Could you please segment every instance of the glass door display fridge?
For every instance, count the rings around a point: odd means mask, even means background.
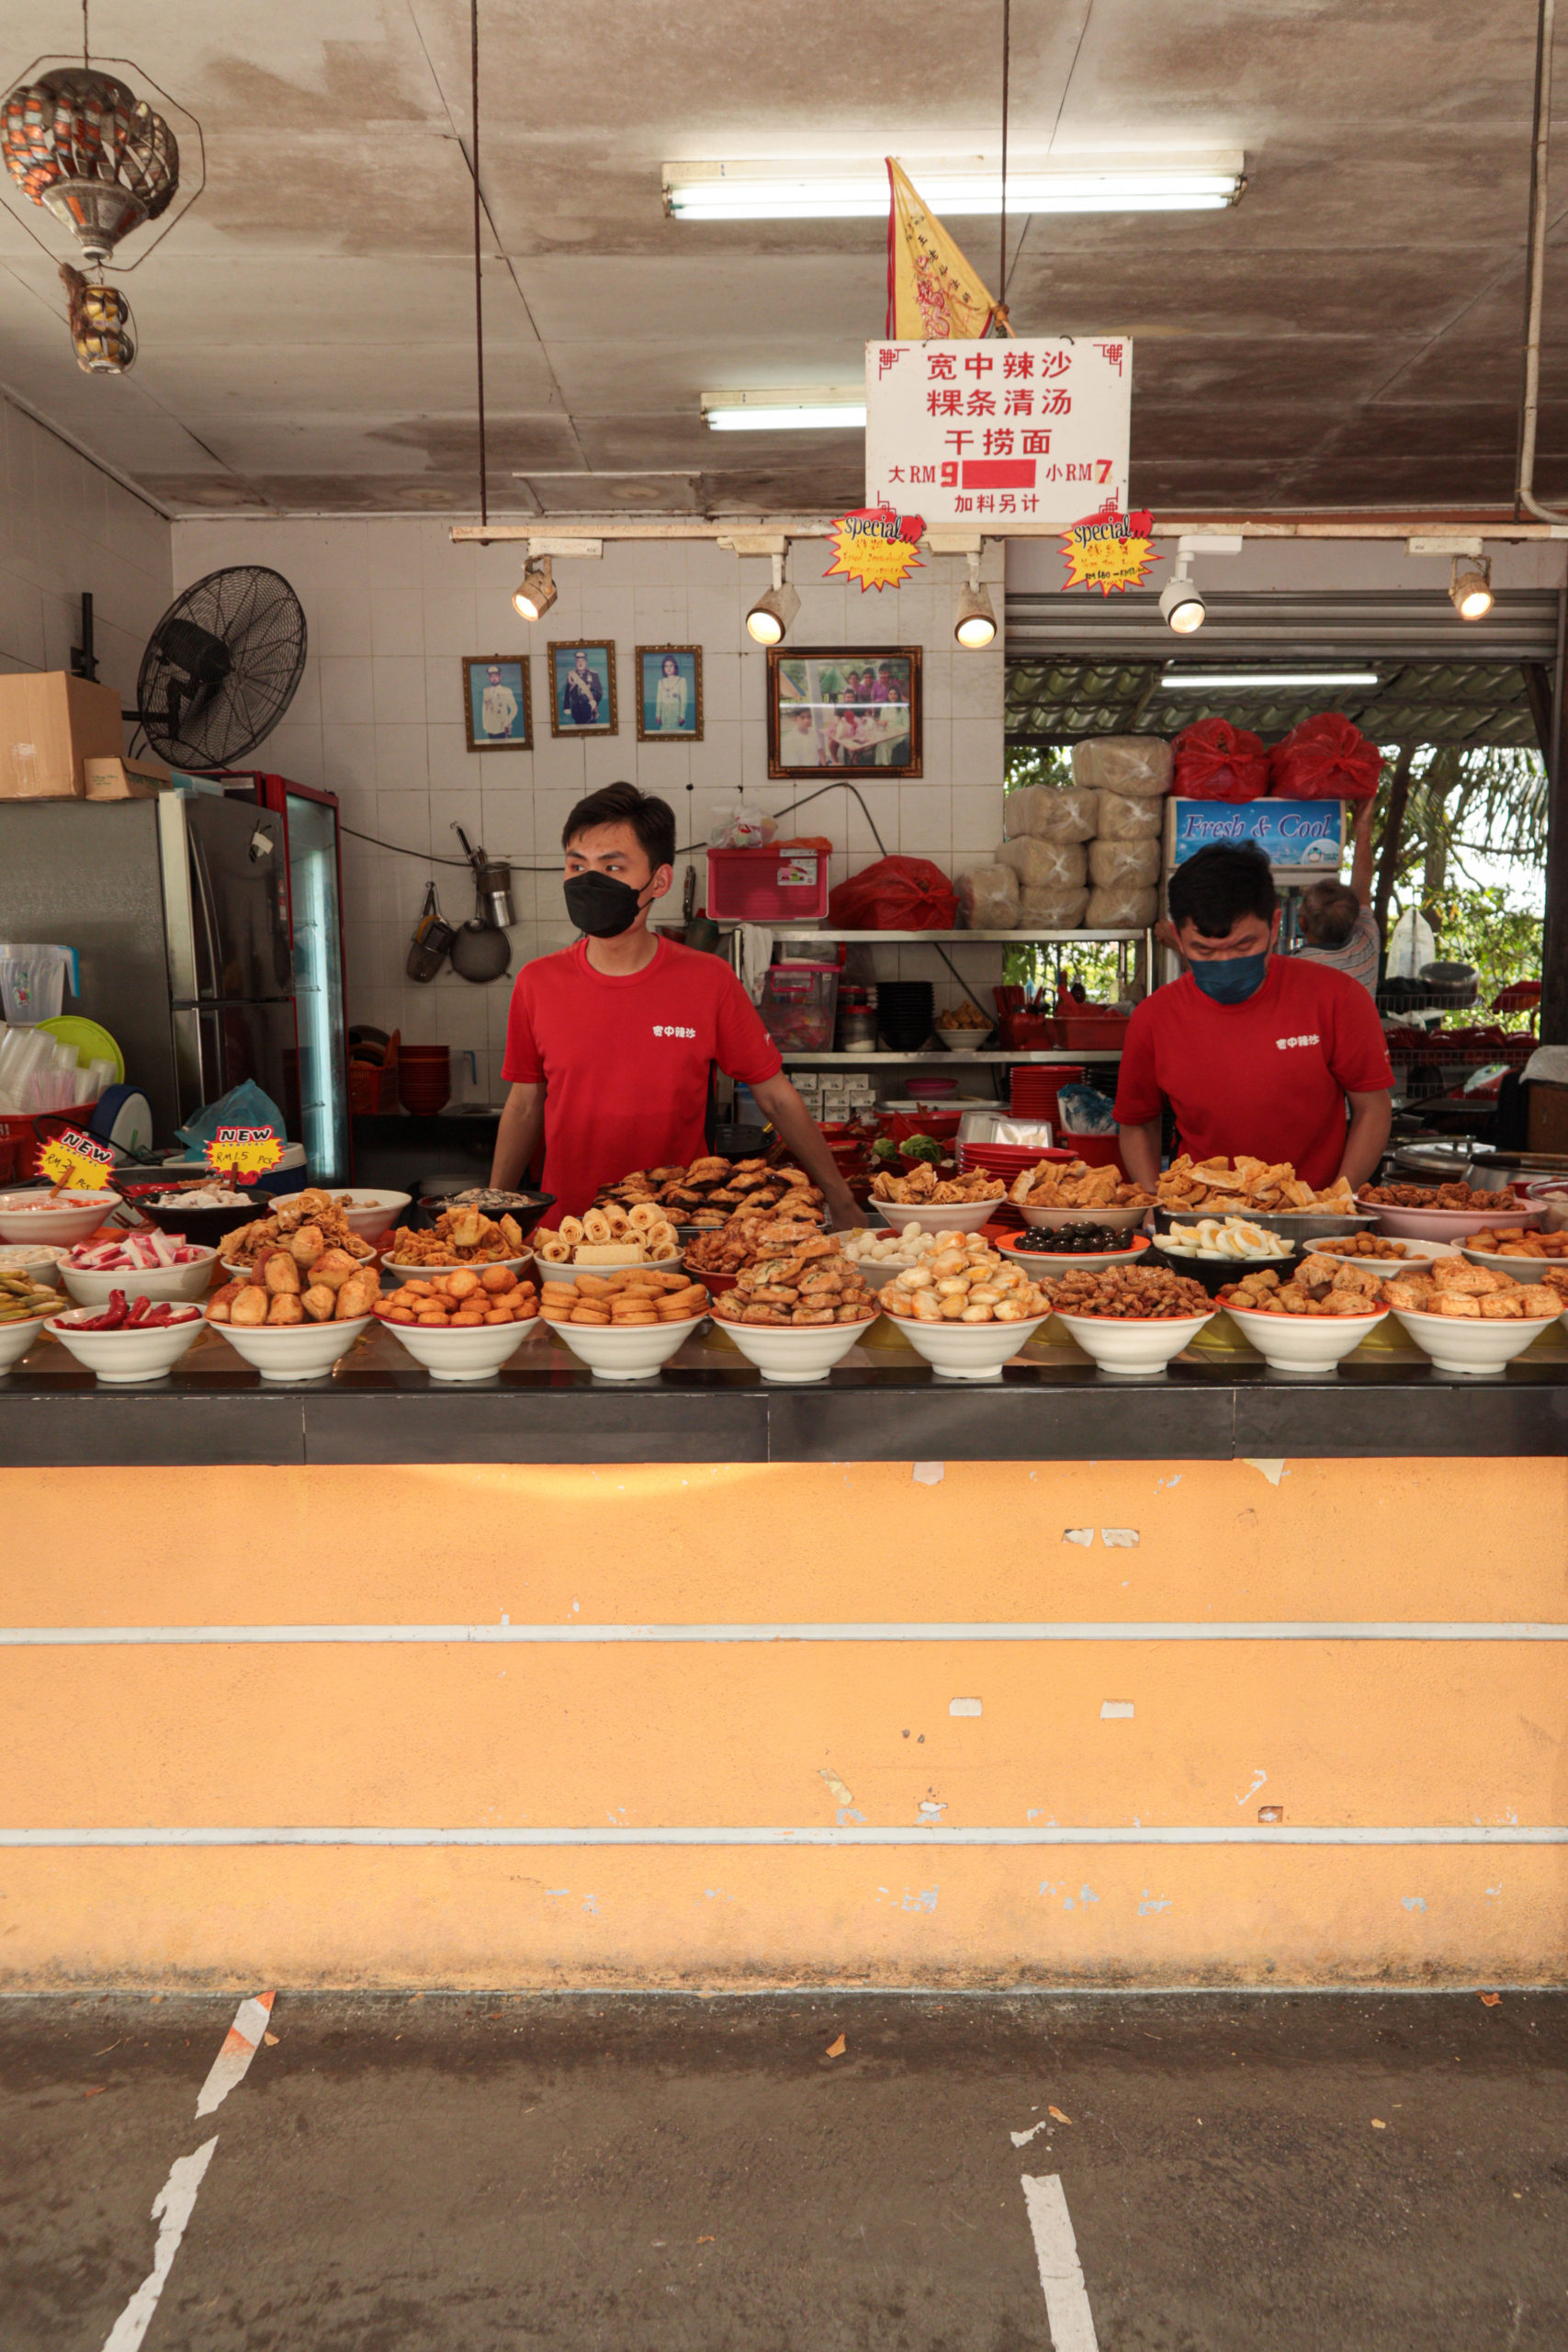
[[[336,796],[259,771],[244,778],[231,775],[222,782],[226,796],[248,785],[259,804],[280,818],[284,826],[287,910],[290,928],[299,1076],[299,1128],[311,1182],[329,1186],[351,1181],[351,1154],[338,799]]]

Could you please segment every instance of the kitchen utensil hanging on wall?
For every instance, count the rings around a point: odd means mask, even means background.
[[[434,981],[457,938],[457,931],[441,915],[435,885],[433,879],[427,886],[423,908],[410,944],[405,964],[406,974],[416,982]]]
[[[504,931],[497,926],[497,908],[511,917],[510,868],[486,861],[482,848],[474,849],[460,825],[452,825],[474,872],[476,887],[476,913],[457,932],[450,949],[453,970],[474,984],[486,984],[504,976],[511,969],[511,944]]]

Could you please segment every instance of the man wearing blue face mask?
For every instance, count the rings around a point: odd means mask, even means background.
[[[1188,971],[1135,1008],[1125,1041],[1116,1099],[1122,1158],[1129,1178],[1153,1191],[1159,1172],[1162,1105],[1171,1103],[1182,1148],[1196,1161],[1249,1154],[1272,1163],[1289,1161],[1302,1180],[1322,1190],[1342,1174],[1353,1189],[1371,1180],[1390,1134],[1392,1071],[1374,1001],[1363,986],[1325,966],[1273,954],[1280,915],[1268,859],[1254,848],[1214,845],[1176,868],[1168,887],[1169,916]]]

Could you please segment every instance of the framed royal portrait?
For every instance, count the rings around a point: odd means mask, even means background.
[[[618,730],[614,646],[604,641],[550,642],[548,649],[552,694],[551,726],[553,735],[615,735]]]
[[[702,656],[701,647],[667,645],[636,648],[638,676],[637,740],[651,742],[692,742],[703,740]]]
[[[529,670],[525,657],[466,657],[463,662],[465,713],[468,749],[471,752],[529,749],[532,745]]]
[[[767,724],[770,778],[786,778],[806,772],[863,769],[886,777],[919,778],[922,771],[921,650],[920,647],[858,649],[829,648],[771,649],[768,652]]]

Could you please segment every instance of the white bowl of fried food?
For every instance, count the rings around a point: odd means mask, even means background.
[[[541,1278],[548,1283],[570,1283],[576,1272],[588,1268],[602,1275],[643,1265],[673,1265],[681,1257],[681,1245],[675,1224],[663,1207],[639,1201],[629,1211],[613,1203],[589,1209],[581,1219],[568,1215],[556,1227],[536,1227],[532,1241]]]
[[[921,1159],[901,1177],[884,1169],[873,1179],[868,1206],[890,1224],[902,1228],[912,1222],[925,1231],[938,1233],[976,1231],[989,1219],[1007,1191],[1001,1180],[976,1169],[943,1180],[933,1161]]]
[[[1439,1371],[1474,1376],[1498,1372],[1534,1341],[1564,1311],[1562,1295],[1550,1283],[1520,1283],[1509,1274],[1474,1264],[1460,1255],[1433,1262],[1429,1272],[1399,1275],[1388,1286],[1388,1297],[1398,1320]]]
[[[652,1376],[678,1351],[709,1312],[706,1289],[678,1269],[644,1267],[604,1275],[584,1271],[568,1283],[552,1283],[543,1296],[542,1317],[599,1379],[628,1382]]]
[[[1220,1290],[1217,1299],[1271,1369],[1292,1374],[1328,1371],[1354,1351],[1389,1313],[1386,1285],[1375,1269],[1314,1252],[1283,1282],[1275,1269],[1257,1269]]]
[[[988,1248],[974,1249],[972,1236],[931,1254],[883,1289],[879,1304],[919,1355],[942,1376],[968,1381],[1000,1380],[1002,1369],[1041,1327],[1051,1312],[1044,1291],[1021,1268]]]
[[[1348,1234],[1334,1234],[1314,1238],[1311,1246],[1313,1253],[1368,1266],[1387,1279],[1404,1272],[1427,1271],[1435,1259],[1459,1254],[1459,1245],[1452,1242],[1398,1238],[1371,1228]]]
[[[514,1272],[527,1264],[531,1251],[515,1219],[507,1213],[493,1220],[474,1207],[444,1210],[428,1229],[396,1228],[382,1261],[388,1273],[412,1271],[422,1274],[451,1271],[460,1267],[502,1264]]]
[[[391,1329],[400,1342],[436,1382],[471,1383],[493,1376],[533,1327],[539,1312],[539,1296],[532,1282],[519,1282],[512,1270],[501,1264],[479,1269],[470,1267],[426,1279],[415,1278],[377,1300],[373,1314]]]
[[[218,1326],[239,1354],[266,1379],[284,1381],[321,1377],[366,1329],[379,1292],[379,1276],[372,1262],[356,1264],[344,1250],[321,1248],[319,1228],[308,1226],[296,1231],[289,1245],[276,1247],[257,1259],[243,1280],[231,1281],[212,1294],[206,1309],[208,1321]]]
[[[857,1227],[837,1237],[844,1256],[859,1269],[869,1287],[878,1291],[903,1272],[956,1243],[978,1255],[987,1247],[976,1230],[953,1236],[933,1231],[911,1221],[894,1230]]]
[[[1525,1283],[1548,1281],[1554,1284],[1568,1279],[1568,1232],[1561,1231],[1482,1229],[1450,1248],[1457,1249],[1471,1262]]]
[[[410,1206],[412,1196],[407,1193],[394,1190],[355,1189],[332,1196],[350,1231],[363,1238],[374,1241],[393,1226],[397,1218]]]
[[[878,1312],[877,1300],[860,1269],[841,1254],[837,1239],[807,1225],[767,1219],[755,1222],[756,1239],[746,1260],[736,1269],[734,1284],[714,1299],[713,1316],[743,1354],[771,1380],[792,1385],[820,1380],[849,1351]]]
[[[1192,1278],[1163,1268],[1136,1267],[1061,1275],[1043,1284],[1048,1302],[1073,1340],[1103,1373],[1124,1377],[1157,1375],[1197,1336],[1216,1312],[1208,1293]]]
[[[1269,1163],[1247,1155],[1238,1155],[1233,1164],[1221,1157],[1197,1164],[1183,1153],[1159,1177],[1156,1194],[1156,1226],[1192,1221],[1195,1216],[1235,1214],[1288,1237],[1299,1245],[1314,1242],[1325,1234],[1343,1232],[1375,1222],[1370,1212],[1362,1212],[1344,1178],[1318,1190],[1298,1176],[1290,1163]]]
[[[1143,1223],[1155,1196],[1125,1177],[1119,1166],[1108,1163],[1093,1167],[1077,1158],[1071,1161],[1043,1160],[1018,1175],[1008,1188],[1007,1200],[1024,1212],[1027,1223],[1040,1227],[1093,1222],[1127,1231]]]
[[[70,1246],[82,1242],[122,1205],[119,1195],[107,1189],[53,1190],[41,1183],[31,1190],[0,1192],[0,1240],[9,1244],[46,1243]]]
[[[255,1261],[279,1248],[295,1249],[296,1237],[304,1236],[296,1253],[305,1263],[331,1250],[348,1260],[350,1270],[371,1265],[377,1253],[369,1241],[352,1230],[332,1196],[321,1188],[308,1188],[295,1194],[283,1196],[267,1214],[224,1234],[220,1244],[223,1272],[232,1276],[247,1276]]]

